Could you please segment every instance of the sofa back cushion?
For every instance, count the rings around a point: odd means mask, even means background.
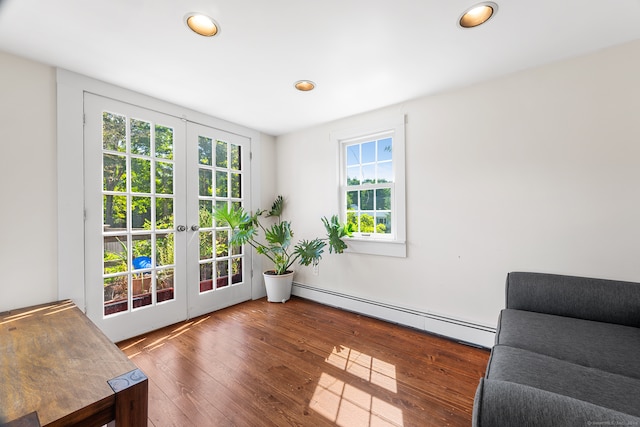
[[[640,283],[591,278],[527,272],[512,272],[507,275],[506,286],[506,308],[511,309],[522,310],[631,326],[640,327]]]

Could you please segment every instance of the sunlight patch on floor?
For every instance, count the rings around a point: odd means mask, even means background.
[[[327,373],[322,373],[315,391],[309,405],[311,409],[340,426],[357,427],[385,427],[390,426],[403,427],[403,417],[402,410],[370,394]],[[325,361],[335,367],[345,371],[355,377],[363,379],[392,392],[397,393],[397,388],[395,366],[370,356],[346,347],[334,348],[332,353]]]

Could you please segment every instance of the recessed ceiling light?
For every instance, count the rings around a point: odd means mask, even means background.
[[[313,90],[316,86],[315,83],[309,80],[298,80],[294,85],[294,87],[300,91],[304,91],[304,92]]]
[[[476,27],[486,22],[496,14],[498,7],[497,3],[489,2],[483,2],[475,5],[465,11],[459,19],[458,24],[464,28],[471,28]]]
[[[203,36],[210,37],[214,36],[218,33],[220,28],[216,22],[210,17],[206,15],[198,13],[190,13],[185,16],[185,22],[188,27],[193,31],[198,34]]]

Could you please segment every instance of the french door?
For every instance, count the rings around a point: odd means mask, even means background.
[[[235,203],[249,205],[245,188],[249,188],[249,139],[188,122],[173,116],[91,94],[85,94],[85,280],[88,316],[112,340],[117,341],[249,299],[251,294],[250,257],[242,248],[228,248],[229,233],[212,222],[213,209]]]

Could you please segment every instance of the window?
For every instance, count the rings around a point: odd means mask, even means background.
[[[353,252],[404,257],[406,252],[404,158],[404,116],[365,128],[339,132],[331,136],[340,149],[340,194],[341,220],[353,225],[355,232],[349,242],[349,250]]]

